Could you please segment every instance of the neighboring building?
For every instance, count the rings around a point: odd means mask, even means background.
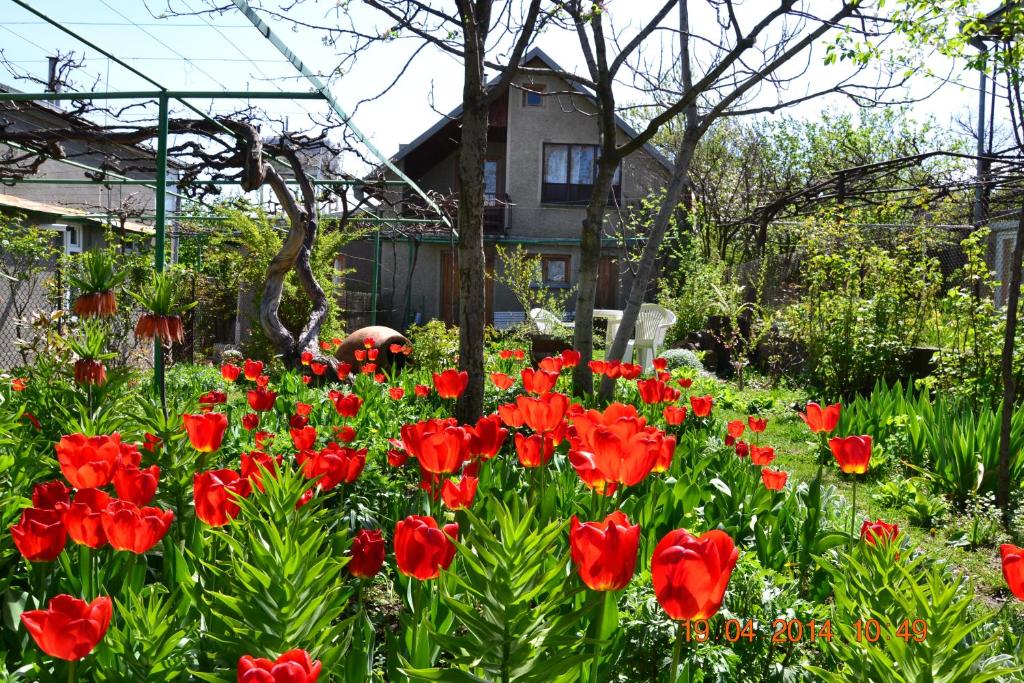
[[[593,96],[553,74],[549,76],[519,75],[513,81],[516,85],[500,96],[491,109],[485,178],[485,247],[488,271],[502,268],[495,255],[496,244],[512,248],[518,244],[542,257],[543,287],[570,288],[577,283],[580,259],[580,231],[595,172],[599,140]],[[352,310],[354,299],[368,303],[377,275],[377,321],[401,329],[414,322],[435,319],[455,322],[458,308],[457,258],[452,233],[438,230],[423,232],[384,227],[378,244],[373,236],[350,244],[338,258],[338,268],[352,270],[345,282],[351,327],[367,321],[368,311]],[[665,185],[671,173],[671,164],[650,145],[626,158],[617,176],[605,227],[596,306],[621,309],[631,281],[625,259],[629,239],[618,229],[620,217],[653,191]],[[410,143],[402,147],[392,160],[423,189],[444,194],[456,193],[460,106]],[[509,290],[488,280],[486,296],[488,320],[500,328],[523,318],[523,312]],[[535,48],[523,60],[527,66],[561,70],[545,53]],[[620,143],[636,133],[619,118]]]

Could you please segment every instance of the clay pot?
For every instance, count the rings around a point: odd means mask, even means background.
[[[410,345],[409,340],[396,330],[385,326],[368,326],[355,331],[345,338],[335,353],[335,357],[341,362],[348,362],[355,368],[359,365],[354,356],[355,350],[364,348],[364,341],[371,336],[380,352],[376,361],[379,368],[384,369],[390,368],[394,364],[397,369],[401,369],[406,361],[406,357],[402,354],[391,354],[390,349],[391,344]]]

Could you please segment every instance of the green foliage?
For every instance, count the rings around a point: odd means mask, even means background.
[[[526,313],[535,308],[540,308],[551,312],[561,320],[567,311],[567,304],[575,288],[557,288],[545,286],[542,281],[542,255],[527,252],[522,245],[518,244],[510,250],[501,245],[495,246],[497,259],[501,264],[500,272],[489,275],[494,281],[510,290],[522,309]],[[525,323],[532,327],[528,314]]]
[[[687,349],[667,349],[658,354],[667,361],[669,370],[688,369],[697,372],[705,370],[703,364],[697,352]]]
[[[182,279],[180,272],[172,271],[154,272],[150,280],[140,293],[129,292],[144,311],[162,316],[170,316],[179,315],[197,305],[196,301],[185,303],[181,301]]]
[[[412,344],[414,350],[412,358],[419,367],[428,368],[438,371],[442,369],[456,366],[459,348],[459,339],[458,328],[447,326],[442,320],[432,320],[420,325],[411,325],[405,334]]]
[[[668,251],[668,257],[679,266],[664,275],[660,280],[659,303],[675,313],[678,320],[666,336],[666,343],[671,346],[685,338],[688,334],[704,330],[710,317],[720,307],[715,297],[715,288],[720,286],[724,280],[725,267],[722,261],[713,258],[705,260],[700,254],[699,246],[694,240],[681,244],[674,244],[667,240],[662,249]]]

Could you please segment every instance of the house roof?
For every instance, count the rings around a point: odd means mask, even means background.
[[[104,225],[107,221],[83,210],[45,203],[5,194],[0,194],[0,209],[7,208],[33,214],[40,214],[60,218],[66,218],[98,225]],[[142,234],[154,234],[154,229],[150,226],[128,220],[123,227],[127,231]]]
[[[410,143],[401,146],[400,150],[392,157],[392,161],[399,161],[440,131],[452,120],[460,117],[463,109],[460,104]],[[554,71],[565,71],[551,57],[538,47],[533,47],[522,59],[522,64],[527,64],[535,59],[540,60],[548,68]],[[650,143],[646,143],[642,148],[671,173],[673,168],[672,163]],[[618,127],[631,138],[637,137],[638,132],[616,113],[615,117]],[[582,96],[596,103],[596,98],[592,93],[578,84],[569,82],[570,87]],[[492,87],[497,84],[500,78],[494,77],[488,83],[488,88]]]

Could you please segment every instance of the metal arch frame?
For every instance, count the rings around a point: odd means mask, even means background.
[[[31,101],[129,99],[156,99],[158,106],[155,180],[148,181],[124,178],[110,179],[109,184],[134,184],[155,186],[155,211],[154,270],[159,273],[164,271],[166,256],[165,252],[166,226],[168,109],[172,98],[205,119],[215,123],[226,133],[233,136],[232,132],[200,109],[191,104],[187,99],[323,99],[368,149],[377,158],[401,180],[386,183],[410,187],[441,216],[441,221],[450,229],[455,229],[430,197],[410,178],[372,144],[342,108],[328,88],[284,42],[245,0],[233,0],[234,5],[246,18],[292,65],[314,88],[314,92],[261,92],[171,91],[146,74],[78,33],[33,7],[25,0],[10,1],[83,44],[95,50],[128,71],[154,86],[156,91],[136,91],[97,93],[0,93],[0,101]],[[154,384],[162,390],[164,383],[164,358],[162,345],[158,341],[154,345]],[[33,179],[37,182],[63,183],[56,179]],[[385,222],[406,222],[411,219],[378,219]],[[89,182],[104,184],[104,179]],[[379,228],[376,235],[379,244]]]

